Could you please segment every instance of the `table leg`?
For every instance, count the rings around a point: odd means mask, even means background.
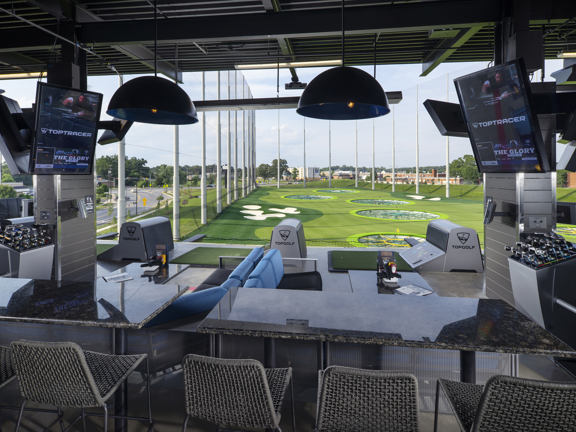
[[[460,351],[460,381],[463,382],[475,384],[476,382],[476,355],[475,351]]]
[[[126,417],[127,413],[128,387],[126,382],[123,382],[115,393],[115,415]],[[115,328],[113,331],[113,350],[115,355],[127,355],[127,339],[126,330],[121,328]],[[127,418],[115,418],[115,432],[127,432]]]
[[[276,368],[275,342],[275,338],[264,338],[264,359],[265,361],[264,366],[267,368]]]

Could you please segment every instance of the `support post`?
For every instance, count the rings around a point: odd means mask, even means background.
[[[217,164],[216,180],[217,208],[217,213],[222,213],[222,177],[221,154],[221,112],[217,110],[217,159],[216,166]],[[217,100],[220,100],[221,82],[221,74],[219,70],[217,73]]]
[[[118,171],[117,175],[118,179],[118,189],[117,212],[118,215],[117,220],[117,230],[120,234],[121,227],[126,221],[126,201],[125,178],[125,139],[123,138],[118,144]],[[123,86],[123,76],[119,74],[119,87]]]
[[[174,124],[174,163],[173,186],[173,241],[179,241],[180,237],[180,196],[179,167],[179,126]],[[176,85],[178,85],[176,78],[175,80]]]
[[[206,225],[207,221],[207,203],[206,172],[206,113],[202,111],[202,119],[201,134],[202,144],[201,157],[202,161],[201,186],[201,223]],[[201,80],[201,94],[202,100],[205,100],[205,73],[206,72],[202,71]]]

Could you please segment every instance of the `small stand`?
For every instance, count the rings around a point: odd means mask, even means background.
[[[382,285],[387,289],[392,290],[398,287],[398,278],[401,278],[401,274],[397,273],[397,268],[395,260],[395,252],[385,251],[378,251],[377,260],[377,285]]]

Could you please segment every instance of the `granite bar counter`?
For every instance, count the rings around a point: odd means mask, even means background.
[[[106,327],[130,329],[138,329],[143,327],[177,298],[186,291],[187,285],[159,285],[151,283],[147,280],[131,280],[119,283],[107,282],[101,278],[94,282],[64,282],[24,279],[2,279],[0,285],[0,321],[38,323],[95,327]]]
[[[293,339],[436,349],[457,350],[461,352],[461,366],[464,380],[474,381],[474,355],[475,351],[517,354],[532,354],[576,358],[576,351],[561,341],[502,300],[429,296],[424,297],[404,296],[366,296],[349,293],[233,288],[198,327],[198,332],[219,335],[250,336],[274,339]]]

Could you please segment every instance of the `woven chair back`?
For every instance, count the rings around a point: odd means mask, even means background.
[[[13,362],[16,369],[22,396],[29,400],[39,403],[62,407],[75,407],[82,408],[102,406],[103,402],[87,364],[82,350],[77,344],[69,342],[40,342],[19,340],[11,343]]]
[[[472,432],[519,431],[558,432],[576,430],[576,382],[556,382],[540,381],[504,376],[493,376],[486,382],[484,390],[472,428]]]
[[[368,431],[391,432],[418,432],[419,427],[418,414],[418,387],[416,377],[410,373],[359,369],[339,366],[331,366],[324,371],[320,371],[317,411],[317,430],[321,432],[363,432]]]
[[[0,388],[14,379],[15,375],[15,370],[12,363],[11,355],[11,351],[9,347],[0,346]]]
[[[210,421],[216,424],[250,428],[268,428],[272,429],[278,426],[279,419],[275,413],[273,403],[264,368],[262,364],[255,360],[242,360],[220,359],[195,355],[188,355],[183,359],[186,405],[187,413],[193,417]]]

